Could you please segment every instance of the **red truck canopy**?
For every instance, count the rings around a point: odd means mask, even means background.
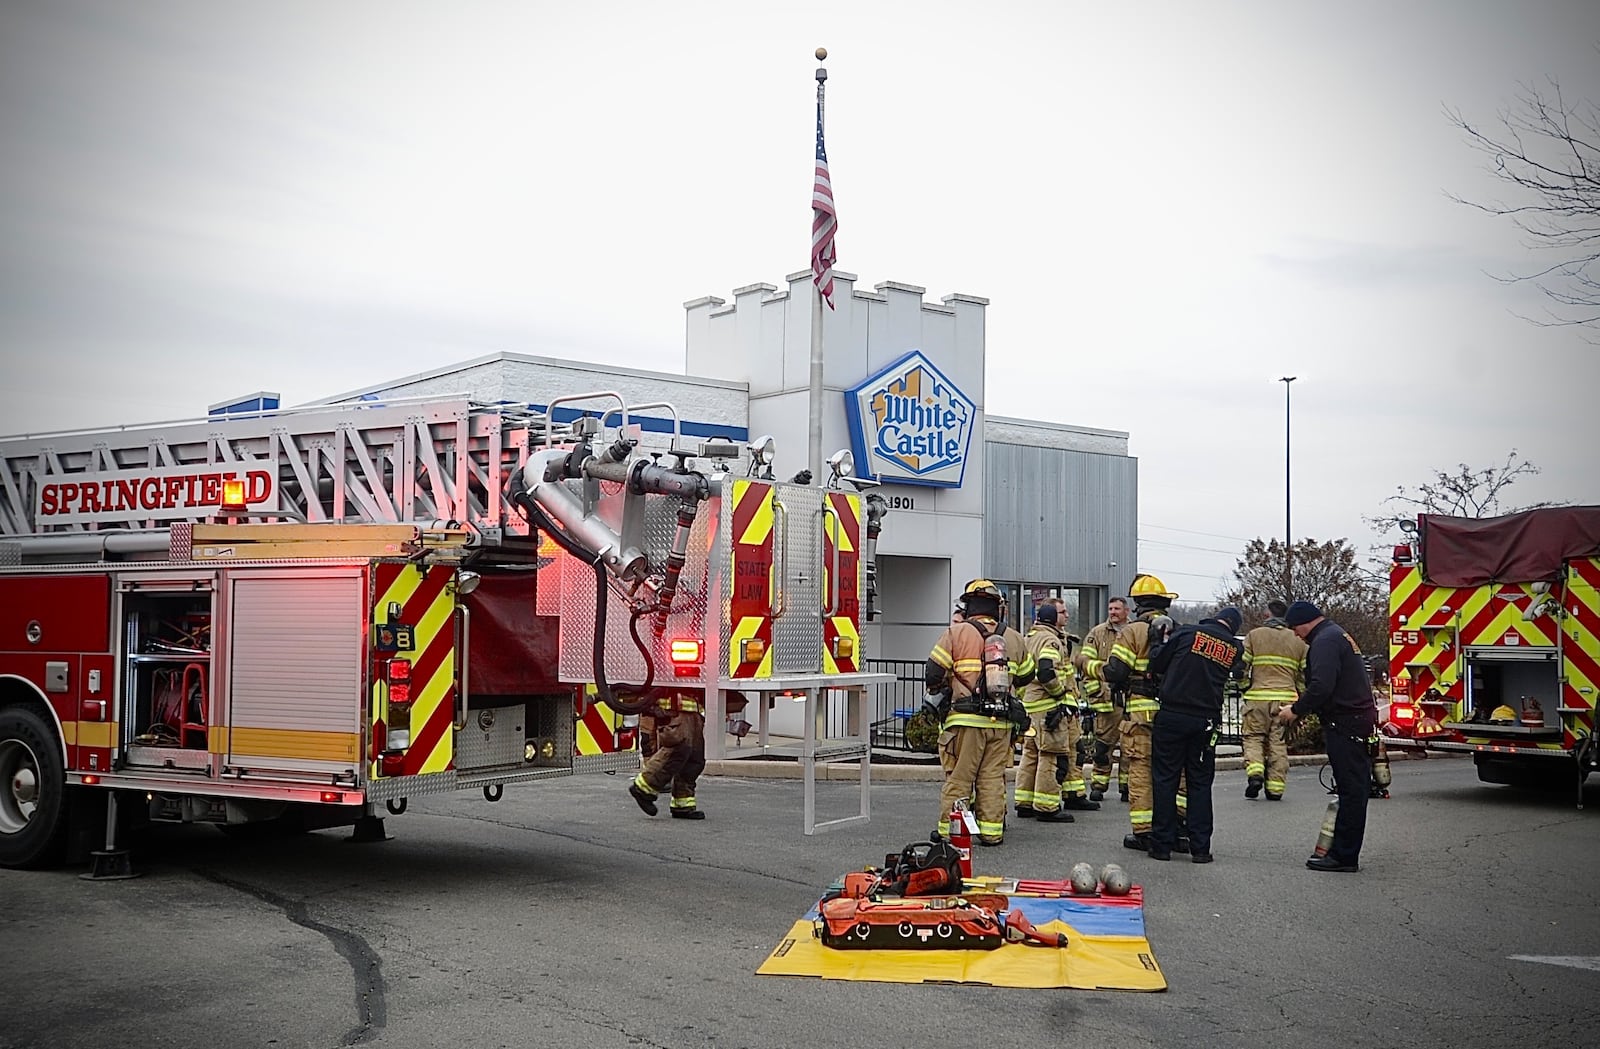
[[[1564,562],[1570,558],[1600,555],[1600,506],[1572,506],[1535,509],[1499,517],[1478,519],[1433,515],[1419,515],[1419,553],[1426,579],[1437,585],[1463,587],[1495,583],[1523,583],[1558,580]]]

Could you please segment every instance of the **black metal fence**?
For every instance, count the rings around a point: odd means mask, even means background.
[[[876,659],[868,659],[863,662],[863,671],[894,674],[895,681],[873,688],[870,707],[871,719],[871,745],[875,747],[890,747],[910,749],[905,737],[905,725],[920,708],[926,695],[924,672],[925,661]]]

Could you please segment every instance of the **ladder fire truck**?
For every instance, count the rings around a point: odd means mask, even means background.
[[[1557,786],[1576,783],[1581,806],[1583,781],[1600,763],[1595,734],[1595,710],[1600,679],[1600,506],[1540,508],[1488,520],[1424,515],[1406,526],[1408,542],[1395,547],[1390,577],[1390,677],[1395,689],[1385,730],[1391,745],[1472,754],[1480,780],[1488,783]]]
[[[862,813],[833,823],[867,819],[866,686],[886,676],[861,673],[860,626],[871,613],[874,549],[885,501],[851,483],[847,452],[834,457],[828,485],[774,481],[772,442],[683,444],[676,409],[604,393],[559,399],[544,408],[476,404],[463,397],[358,402],[212,417],[203,421],[0,439],[0,867],[35,867],[91,854],[96,875],[127,873],[119,835],[132,820],[354,827],[357,841],[384,837],[380,808],[397,815],[411,796],[472,788],[497,801],[505,785],[584,772],[635,771],[639,761],[632,716],[688,695],[706,706],[709,757],[720,757],[726,710],[783,693],[816,704],[850,700],[851,732],[829,740],[813,717],[798,755],[806,769],[806,833],[815,827],[812,789],[816,761],[861,759]],[[674,423],[667,447],[646,453],[639,409],[666,409]]]

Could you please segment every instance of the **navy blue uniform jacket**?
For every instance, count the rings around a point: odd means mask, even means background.
[[[1225,683],[1242,663],[1242,645],[1226,626],[1217,620],[1206,619],[1197,625],[1187,624],[1179,627],[1151,658],[1150,672],[1160,676],[1159,694],[1161,709],[1213,720],[1220,720]]]
[[[1376,726],[1376,708],[1368,671],[1360,656],[1359,647],[1346,631],[1336,623],[1326,619],[1310,631],[1306,638],[1309,648],[1305,658],[1305,689],[1292,708],[1297,717],[1316,713],[1325,725],[1357,737],[1369,736]]]

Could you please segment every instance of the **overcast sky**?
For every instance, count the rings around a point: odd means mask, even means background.
[[[1128,431],[1140,465],[1141,564],[1190,598],[1214,594],[1245,539],[1283,533],[1284,375],[1293,384],[1294,533],[1372,543],[1361,520],[1385,495],[1460,461],[1485,466],[1515,448],[1544,469],[1513,496],[1600,504],[1600,349],[1571,329],[1539,329],[1517,318],[1542,300],[1487,276],[1527,267],[1531,258],[1509,226],[1446,198],[1505,196],[1443,114],[1448,105],[1487,125],[1521,83],[1557,77],[1568,95],[1600,103],[1600,4],[1590,0],[1355,0],[1337,5],[1269,2],[711,3],[102,2],[3,0],[0,24],[0,433],[193,417],[209,403],[265,387],[296,403],[503,349],[681,372],[685,301],[807,267],[816,46],[829,47],[828,144],[840,221],[838,265],[868,287],[886,279],[988,297],[988,411]]]

